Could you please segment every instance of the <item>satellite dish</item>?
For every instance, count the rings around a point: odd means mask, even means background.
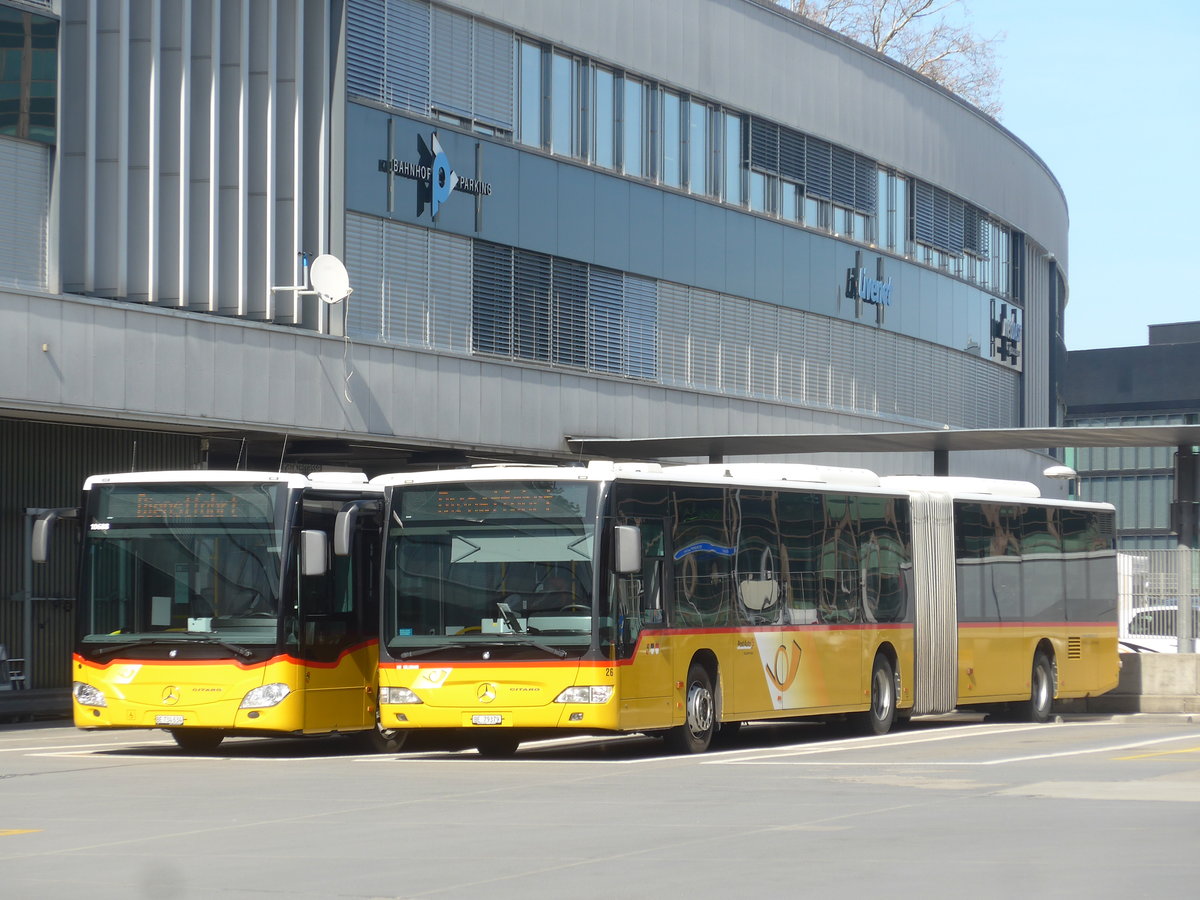
[[[311,286],[324,302],[331,304],[339,302],[352,293],[346,268],[338,258],[330,254],[321,254],[313,261],[310,271]]]

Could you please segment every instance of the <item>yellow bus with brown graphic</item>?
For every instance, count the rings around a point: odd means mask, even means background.
[[[1095,696],[1116,686],[1118,669],[1113,509],[1110,505],[1049,500],[1030,483],[969,478],[881,477],[867,470],[784,464],[661,465],[594,462],[584,467],[501,466],[377,477],[386,499],[381,591],[380,716],[384,729],[453,729],[486,754],[511,754],[523,739],[563,731],[659,733],[678,752],[703,752],[717,733],[747,721],[805,716],[850,717],[870,733],[888,732],[897,718],[974,706],[1043,722],[1056,698]]]

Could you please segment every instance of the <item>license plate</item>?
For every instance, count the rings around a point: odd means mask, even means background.
[[[472,725],[500,725],[503,721],[503,716],[495,713],[490,715],[473,715],[471,719]]]
[[[180,715],[158,715],[156,718],[156,725],[163,726],[180,726],[184,724],[184,716]]]

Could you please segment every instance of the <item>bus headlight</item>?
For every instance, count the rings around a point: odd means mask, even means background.
[[[240,704],[240,708],[245,709],[274,707],[283,701],[290,693],[290,687],[282,683],[272,683],[255,688],[246,694]]]
[[[613,685],[600,685],[598,686],[576,686],[566,689],[556,698],[555,702],[560,703],[602,704],[608,701],[613,693]]]
[[[72,686],[72,692],[75,699],[80,705],[95,707],[107,707],[106,699],[102,691],[88,684],[76,681]]]
[[[410,689],[405,687],[380,687],[379,694],[379,700],[381,704],[420,704],[424,702]]]

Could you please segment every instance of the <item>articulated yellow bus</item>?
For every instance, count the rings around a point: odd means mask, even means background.
[[[770,464],[678,466],[594,463],[584,467],[494,467],[377,477],[386,494],[380,657],[380,717],[384,729],[453,729],[487,755],[511,754],[522,740],[557,731],[659,733],[677,752],[703,752],[718,732],[751,720],[807,716],[853,718],[868,733],[886,733],[899,718],[975,706],[1043,722],[1055,699],[1097,695],[1116,686],[1118,667],[1113,507],[1047,500],[1030,483],[958,478],[881,478],[866,470]]]
[[[311,476],[235,471],[184,471],[93,476],[85,482],[81,509],[54,511],[34,524],[34,559],[44,561],[52,522],[69,514],[81,524],[76,645],[72,661],[74,722],[82,729],[138,728],[167,729],[184,750],[211,751],[228,735],[301,735],[354,733],[379,749],[396,749],[396,737],[377,728],[376,692],[378,617],[375,572],[380,543],[381,491],[368,485],[364,476],[336,473]],[[336,521],[344,510],[339,555],[330,554]]]

